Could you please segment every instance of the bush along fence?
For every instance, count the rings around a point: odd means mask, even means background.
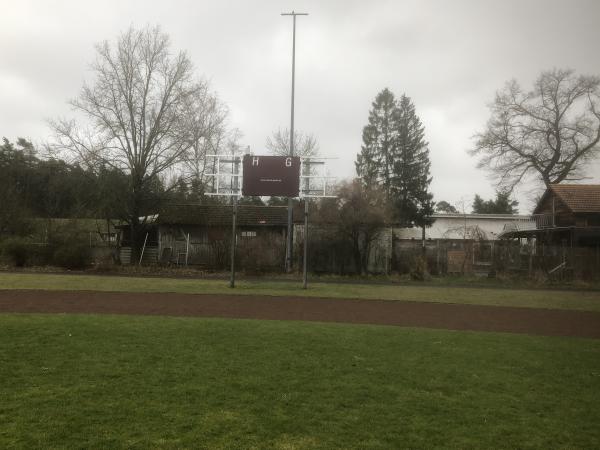
[[[361,274],[410,274],[412,278],[421,279],[429,275],[465,275],[494,276],[498,274],[516,274],[523,277],[562,280],[600,280],[600,246],[573,246],[566,243],[550,245],[524,239],[483,240],[440,239],[422,241],[418,239],[392,239],[391,229],[384,229],[369,241],[360,236],[344,236],[327,229],[311,226],[308,250],[309,271],[316,274],[354,275]],[[157,236],[149,236],[142,246],[143,252],[133,262],[127,242],[120,245],[119,236],[109,232],[94,232],[69,221],[26,237],[5,237],[0,242],[0,254],[3,263],[16,266],[53,265],[71,269],[83,269],[93,264],[99,265],[116,263],[173,266],[190,266],[214,271],[228,270],[230,266],[231,237],[226,233],[216,237],[179,230],[170,241],[163,240],[162,247],[158,245]],[[284,272],[286,236],[279,233],[264,233],[247,230],[238,232],[236,259],[236,269],[252,274]],[[302,227],[296,227],[294,235],[294,265],[297,271],[302,268],[304,236]]]
[[[192,266],[201,269],[217,271],[229,270],[231,258],[231,236],[224,232],[207,240],[206,234],[193,231],[188,232],[183,226],[179,233],[175,233],[167,240],[163,234],[160,240],[150,234],[141,244],[140,254],[135,260],[131,260],[131,248],[127,241],[119,250],[120,263],[125,264],[157,265],[172,267]],[[240,231],[237,236],[236,253],[236,269],[249,273],[256,274],[268,272],[280,272],[284,270],[285,252],[285,237],[277,234],[263,234],[252,231]]]
[[[534,240],[472,240],[450,239],[423,240],[413,239],[392,239],[391,230],[385,230],[369,245],[360,239],[356,242],[325,230],[312,229],[308,254],[310,272],[321,274],[355,275],[361,273],[360,260],[356,255],[355,247],[365,253],[367,273],[376,274],[410,274],[413,278],[420,279],[428,275],[466,275],[493,276],[504,273],[534,278],[598,280],[600,276],[600,246],[572,246],[565,243],[558,245],[536,244]],[[295,258],[297,266],[301,268],[303,241],[302,230],[296,233]]]
[[[118,243],[118,236],[111,224],[93,219],[35,219],[30,222],[26,236],[4,236],[0,241],[0,259],[2,263],[19,267],[28,266],[44,266],[49,265],[72,269],[84,269],[95,263],[115,262]]]

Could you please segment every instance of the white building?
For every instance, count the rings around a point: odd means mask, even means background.
[[[506,229],[526,229],[535,228],[535,222],[530,215],[490,214],[433,214],[435,221],[432,226],[425,229],[425,238],[433,240],[443,239],[456,240],[472,239],[483,240],[497,240],[502,232]],[[422,239],[422,228],[394,228],[395,239]]]

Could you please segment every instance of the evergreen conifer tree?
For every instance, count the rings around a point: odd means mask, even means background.
[[[388,202],[391,189],[391,181],[393,174],[393,156],[396,137],[396,128],[394,122],[394,117],[397,107],[393,93],[385,87],[376,97],[368,118],[369,124],[363,128],[363,144],[355,165],[358,176],[363,182],[365,186],[372,187],[376,185],[383,185]]]
[[[472,207],[473,213],[484,214],[518,214],[518,209],[517,209],[519,202],[515,200],[510,199],[510,193],[498,191],[496,194],[496,199],[487,200],[487,201],[477,194],[475,195]]]
[[[386,88],[378,94],[369,115],[369,123],[363,130],[363,145],[355,163],[357,173],[367,187],[380,186],[384,190],[386,199],[394,214],[396,220],[403,225],[427,226],[431,224],[430,216],[434,211],[433,195],[428,191],[431,180],[428,144],[424,138],[424,128],[409,97],[403,94],[399,101],[395,99],[393,93]]]
[[[428,144],[424,138],[424,128],[409,97],[402,95],[395,111],[394,118],[394,123],[397,130],[393,159],[392,196],[396,218],[399,222],[407,226],[413,224],[419,226],[431,225],[428,218],[433,212],[433,197],[428,189],[432,179],[430,175],[430,165]]]

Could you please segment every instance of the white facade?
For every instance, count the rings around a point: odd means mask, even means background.
[[[535,228],[535,221],[528,215],[490,214],[433,214],[435,221],[431,227],[427,227],[425,231],[425,239],[468,239],[497,240],[502,232],[506,229],[528,229]],[[396,239],[422,239],[422,228],[395,228],[394,231]]]

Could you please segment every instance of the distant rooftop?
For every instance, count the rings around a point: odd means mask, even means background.
[[[600,184],[552,184],[545,192],[534,212],[537,213],[543,202],[550,193],[554,193],[572,212],[587,213],[600,213]]]
[[[435,213],[431,216],[436,219],[445,218],[463,218],[474,219],[507,220],[531,220],[531,215],[507,214],[487,214],[471,213],[467,214],[457,213]]]

